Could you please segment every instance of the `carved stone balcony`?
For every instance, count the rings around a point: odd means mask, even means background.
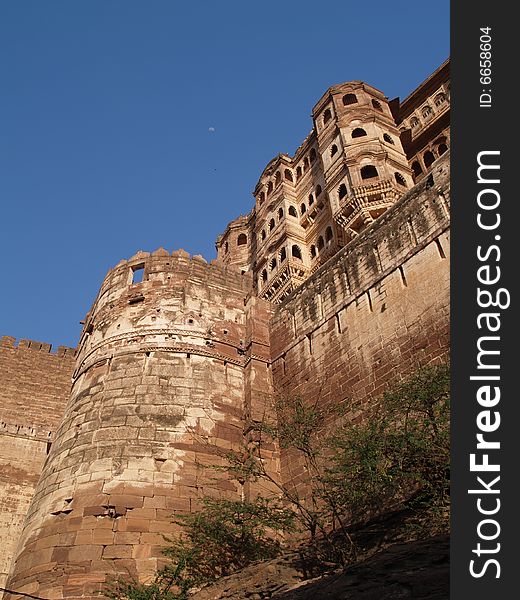
[[[300,286],[303,282],[310,274],[308,268],[304,265],[302,261],[293,258],[289,258],[281,264],[279,268],[271,275],[272,279],[259,291],[259,296],[275,303],[279,303],[296,288]]]
[[[333,256],[337,253],[339,249],[337,245],[330,243],[330,244],[321,250],[320,250],[318,255],[315,260],[311,268],[310,272],[313,273]]]
[[[339,210],[334,215],[335,222],[345,231],[350,239],[358,235],[360,231],[370,224],[370,223],[384,212],[398,200],[406,190],[398,188],[390,178],[386,180],[381,180],[376,183],[352,188],[351,193],[342,199]]]

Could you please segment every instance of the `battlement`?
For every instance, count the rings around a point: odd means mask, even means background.
[[[28,339],[21,339],[17,341],[16,337],[8,336],[2,336],[0,339],[0,347],[18,349],[24,350],[29,349],[33,351],[37,351],[49,354],[53,354],[59,356],[75,356],[76,352],[75,348],[64,346],[59,346],[53,350],[52,344]]]
[[[55,437],[56,431],[62,418],[71,388],[71,378],[77,350],[64,346],[58,346],[55,350],[51,344],[29,339],[17,339],[11,336],[1,336],[0,341],[0,536],[2,543],[0,550],[0,586],[5,583],[10,562],[20,535],[24,519],[37,482]]]
[[[177,280],[172,275],[187,277],[188,276],[203,276],[209,285],[214,282],[219,284],[225,279],[227,283],[237,289],[246,290],[251,286],[250,275],[238,272],[235,268],[228,269],[226,265],[216,260],[209,262],[201,255],[191,255],[182,249],[169,252],[162,247],[152,252],[140,250],[129,259],[123,259],[108,271],[100,290],[98,298],[106,292],[107,287],[124,287],[138,283],[144,283],[148,281],[166,283]],[[138,271],[142,271],[140,281],[136,283],[134,275]]]
[[[398,132],[399,102],[389,103],[383,92],[358,80],[330,87],[313,108],[313,129],[293,155],[278,154],[266,166],[254,191],[255,205],[249,214],[237,217],[217,239],[218,259],[210,261],[182,250],[140,251],[109,269],[83,324],[77,349],[7,336],[0,337],[0,510],[0,538],[8,541],[0,551],[0,585],[45,598],[96,598],[106,579],[124,573],[144,581],[152,578],[162,558],[163,536],[176,533],[172,513],[198,511],[202,497],[248,498],[277,492],[265,482],[241,482],[213,469],[227,451],[240,449],[251,422],[265,419],[273,395],[299,396],[310,405],[345,406],[350,412],[344,417],[356,423],[366,402],[371,402],[391,383],[420,365],[445,360],[449,349],[449,152],[443,128],[449,115],[449,103],[438,89],[448,91],[444,68],[407,101],[411,127],[414,110],[425,122],[418,137]],[[273,444],[262,449],[262,458],[272,480],[305,487],[309,473],[285,449]],[[413,152],[422,154],[420,174],[409,162]],[[332,410],[324,425],[334,427]],[[416,144],[405,146],[406,135]]]
[[[3,420],[0,420],[0,435],[8,435],[19,438],[29,438],[49,442],[52,440],[53,432],[47,427],[39,425],[19,425],[15,423],[9,423]]]

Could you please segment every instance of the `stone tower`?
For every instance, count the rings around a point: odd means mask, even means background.
[[[398,200],[413,184],[412,172],[408,164],[387,99],[379,90],[361,81],[354,81],[331,88],[316,105],[313,112],[324,169],[324,178],[327,183],[326,190],[340,245],[347,243]]]
[[[9,568],[6,588],[41,598],[94,598],[118,574],[150,581],[162,559],[163,535],[173,531],[172,514],[197,510],[204,495],[237,498],[273,493],[275,487],[243,485],[211,467],[222,465],[222,453],[240,446],[252,422],[263,420],[272,394],[298,395],[309,405],[318,399],[326,406],[338,406],[355,398],[359,407],[384,391],[387,385],[421,365],[444,361],[449,350],[449,63],[445,64],[401,104],[359,80],[329,88],[313,109],[313,129],[293,155],[279,154],[266,165],[254,190],[255,204],[251,212],[232,221],[216,242],[218,257],[212,264],[181,251],[141,252],[110,270],[86,319],[77,350],[60,348],[55,356],[46,344],[0,338],[0,356],[7,368],[0,370],[0,440],[10,468],[16,455],[17,467],[0,473],[0,505],[9,507],[0,529],[10,535],[0,559],[2,586]],[[296,487],[305,486],[306,469],[287,452],[269,446],[263,449],[264,464],[274,479]],[[357,408],[348,418],[360,419]],[[421,173],[413,165],[421,159]]]
[[[288,154],[280,154],[271,160],[262,173],[253,193],[256,201],[251,215],[233,220],[217,241],[218,259],[226,264],[238,266],[244,271],[253,270],[253,282],[258,295],[273,302],[280,302],[299,286],[314,272],[398,200],[414,183],[411,170],[387,99],[381,91],[361,81],[354,81],[329,88],[313,109],[313,129],[291,158]]]
[[[269,388],[267,318],[270,310],[268,304],[251,296],[251,276],[206,263],[201,257],[189,258],[188,253],[159,250],[151,254],[140,252],[128,261],[122,261],[108,273],[84,325],[75,367],[71,395],[31,503],[7,587],[45,598],[94,597],[109,578],[120,573],[145,579],[153,575],[161,559],[162,535],[172,531],[172,513],[192,511],[203,495],[238,497],[249,492],[208,466],[220,463],[214,448],[231,449],[240,441],[246,418],[253,418]],[[273,453],[273,472],[278,470]]]

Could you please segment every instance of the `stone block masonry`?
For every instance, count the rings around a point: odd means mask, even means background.
[[[5,581],[8,561],[12,562],[5,587],[44,598],[98,598],[107,582],[120,574],[149,582],[163,561],[164,536],[175,532],[172,514],[197,510],[204,495],[237,498],[273,493],[274,489],[240,484],[211,467],[223,464],[222,453],[241,446],[249,420],[262,420],[272,394],[300,395],[308,402],[330,406],[356,400],[349,417],[354,422],[362,417],[364,405],[417,366],[447,359],[449,345],[449,155],[434,163],[431,174],[309,277],[278,306],[256,296],[250,272],[218,261],[210,263],[181,251],[140,252],[110,270],[86,319],[77,352],[62,348],[54,355],[46,345],[1,339],[3,433],[1,437],[4,517],[0,524],[8,542],[1,548]],[[289,485],[304,486],[305,473],[295,457],[272,446],[264,454],[269,472]]]
[[[213,468],[224,464],[223,454],[249,440],[251,421],[261,421],[272,405],[272,395],[300,395],[308,404],[318,402],[325,408],[347,404],[349,422],[360,422],[368,404],[392,383],[422,365],[447,360],[449,347],[449,65],[448,60],[401,103],[360,80],[330,87],[313,108],[313,129],[293,155],[278,154],[265,168],[254,190],[255,206],[249,214],[234,220],[216,241],[217,260],[211,263],[182,251],[140,252],[108,272],[84,324],[77,350],[26,340],[0,338],[0,586],[46,599],[99,598],[108,580],[119,575],[150,581],[163,560],[164,534],[173,533],[172,514],[198,510],[202,496],[245,498],[276,493],[276,485],[240,483]],[[263,449],[263,460],[272,478],[305,491],[305,470],[296,457],[272,445]],[[333,429],[335,411],[324,422]]]
[[[309,403],[333,406],[354,400],[357,406],[348,416],[355,422],[362,414],[364,404],[380,395],[389,384],[423,365],[447,360],[449,349],[449,203],[450,194],[449,156],[444,156],[437,161],[430,176],[410,191],[369,228],[339,252],[276,308],[270,327],[273,383],[276,394],[300,395]],[[303,468],[291,454],[282,453],[282,480],[288,483],[303,476]]]
[[[50,345],[28,340],[21,340],[17,343],[13,337],[1,337],[0,342],[0,541],[0,587],[4,587],[10,563],[23,526],[23,522],[43,466],[48,454],[70,393],[71,380],[75,359],[75,349],[60,347],[54,353]]]
[[[163,560],[161,550],[165,543],[163,536],[173,532],[172,514],[196,510],[203,495],[238,498],[250,492],[211,467],[223,462],[219,453],[240,446],[246,418],[270,390],[268,316],[272,313],[270,304],[251,296],[251,277],[179,251],[172,254],[162,249],[152,253],[139,252],[128,261],[123,261],[107,274],[85,324],[78,348],[70,397],[26,518],[8,584],[9,588],[46,598],[96,597],[109,579],[123,574],[149,581]],[[275,475],[280,469],[274,450],[269,458]]]

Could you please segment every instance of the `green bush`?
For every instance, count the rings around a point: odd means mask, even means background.
[[[305,557],[316,565],[328,563],[344,564],[355,560],[357,549],[349,530],[353,523],[360,523],[394,508],[405,508],[415,516],[416,534],[444,530],[448,528],[450,435],[450,375],[448,366],[422,367],[410,378],[390,388],[365,414],[362,423],[353,425],[342,417],[344,410],[334,409],[337,422],[343,424],[332,437],[326,435],[326,425],[331,409],[321,406],[319,397],[312,406],[299,397],[277,398],[273,407],[278,419],[248,424],[248,440],[240,450],[226,453],[227,465],[224,470],[241,484],[258,480],[268,480],[278,492],[279,500],[257,498],[252,501],[204,498],[200,512],[176,516],[175,522],[182,527],[182,535],[170,541],[163,553],[172,560],[150,585],[118,581],[107,594],[115,600],[184,600],[190,588],[228,575],[257,561],[274,557],[281,551],[280,533],[295,531],[296,522],[310,537]],[[297,455],[305,471],[307,480],[303,490],[282,484],[264,467],[263,446],[274,443]]]
[[[448,525],[450,440],[450,418],[449,369],[445,366],[421,368],[409,379],[391,388],[361,425],[344,427],[331,441],[332,453],[329,467],[325,473],[326,486],[334,496],[342,512],[349,515],[351,520],[360,520],[383,510],[400,504],[413,510],[422,521],[425,527],[445,529]]]
[[[164,553],[170,558],[176,566],[183,564],[183,575],[196,584],[216,579],[230,574],[256,561],[271,558],[280,553],[281,545],[278,532],[293,530],[293,512],[283,508],[277,502],[259,497],[252,502],[207,498],[203,500],[203,507],[200,512],[180,515],[175,520],[183,529],[182,535],[177,540],[171,540]]]
[[[169,565],[160,571],[152,584],[142,584],[120,580],[113,583],[107,595],[114,600],[184,600],[190,588],[228,575],[257,561],[275,557],[281,550],[280,532],[293,531],[293,513],[272,500],[257,498],[251,502],[205,497],[202,502],[203,506],[199,512],[175,516],[174,522],[182,526],[182,534],[176,539],[165,538],[170,544],[162,551],[171,561]]]

